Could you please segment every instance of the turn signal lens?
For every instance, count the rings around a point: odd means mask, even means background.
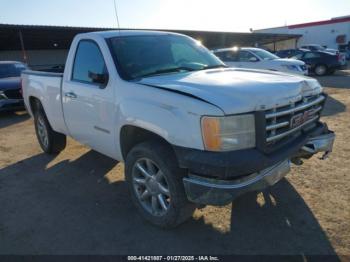
[[[219,151],[221,147],[220,127],[220,123],[218,118],[208,117],[203,117],[202,120],[202,132],[204,144],[207,149],[211,149],[213,151]]]
[[[231,151],[235,150],[251,148],[255,147],[256,142],[255,139],[255,119],[253,114],[244,114],[246,115],[241,115],[221,117],[202,117],[201,123],[202,129],[203,142],[206,150],[213,151]]]

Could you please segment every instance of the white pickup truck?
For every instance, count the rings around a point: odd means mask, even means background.
[[[145,218],[153,224],[163,227],[176,226],[191,216],[195,208],[205,205],[225,205],[244,192],[260,190],[274,184],[285,176],[290,170],[290,163],[302,164],[302,158],[308,158],[319,152],[324,152],[324,157],[331,151],[335,136],[319,119],[326,97],[316,79],[276,72],[247,69],[228,68],[208,50],[193,39],[183,35],[165,32],[121,31],[96,32],[77,35],[72,43],[63,73],[24,71],[22,75],[24,101],[29,112],[34,118],[37,137],[42,149],[48,153],[58,153],[66,147],[66,136],[70,136],[97,151],[125,163],[125,174],[133,202]]]

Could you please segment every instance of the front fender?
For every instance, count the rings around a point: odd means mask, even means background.
[[[199,100],[176,94],[174,94],[175,98],[166,99],[142,98],[131,98],[125,99],[119,104],[118,113],[119,118],[117,123],[119,123],[117,131],[117,141],[120,141],[120,133],[122,126],[129,125],[142,128],[151,132],[161,137],[171,144],[178,146],[184,146],[196,149],[203,149],[203,143],[201,133],[200,119],[202,115],[223,115],[222,111],[214,106]],[[177,103],[178,96],[181,96],[183,101]],[[119,145],[117,154],[122,155],[121,150]],[[185,106],[187,100],[187,106]]]

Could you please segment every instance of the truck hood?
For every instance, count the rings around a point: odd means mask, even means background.
[[[231,68],[225,69],[215,69],[191,72],[162,75],[144,78],[139,81],[138,83],[188,95],[215,105],[220,108],[226,114],[236,114],[268,109],[282,105],[286,105],[294,101],[301,99],[302,96],[306,96],[322,92],[322,88],[317,80],[303,76],[289,75],[284,73],[260,70]]]

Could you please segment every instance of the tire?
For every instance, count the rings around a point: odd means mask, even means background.
[[[186,196],[182,179],[186,175],[186,171],[178,167],[176,158],[171,148],[164,144],[154,141],[148,141],[137,145],[131,150],[127,156],[125,164],[125,169],[126,179],[133,202],[141,214],[146,220],[154,225],[164,228],[173,228],[184,222],[191,217],[196,207],[195,204],[189,202]],[[147,176],[141,171],[140,166],[149,174]],[[159,195],[162,195],[163,203],[159,199]]]
[[[60,133],[54,131],[51,127],[48,121],[45,113],[41,105],[40,104],[34,114],[34,120],[36,135],[39,143],[43,151],[48,154],[56,154],[62,151],[66,146],[66,136]]]
[[[319,76],[323,76],[327,74],[328,70],[326,65],[320,64],[321,65],[317,65],[314,70],[316,75]]]

